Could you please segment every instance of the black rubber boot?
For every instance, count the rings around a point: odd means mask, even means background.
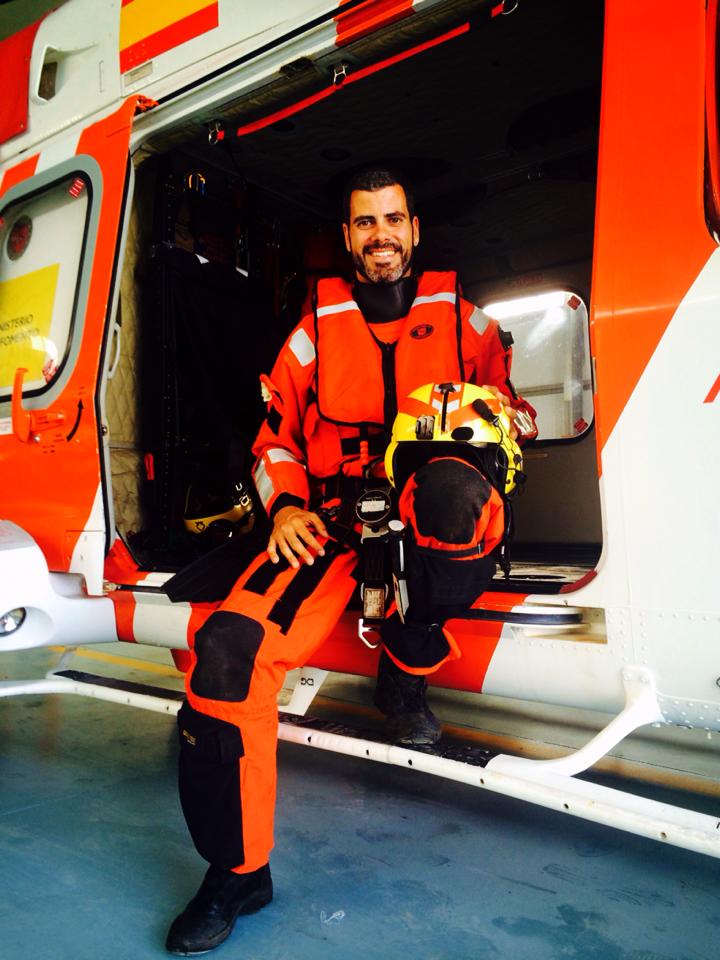
[[[379,660],[377,683],[373,699],[375,705],[386,717],[386,731],[390,740],[397,745],[409,747],[434,745],[442,738],[440,724],[426,703],[427,682],[425,677],[407,673],[398,667],[383,650]]]
[[[169,930],[166,942],[166,949],[175,955],[187,956],[208,952],[226,940],[232,931],[238,916],[252,913],[262,908],[272,900],[273,890],[269,864],[251,873],[239,874],[211,865],[208,870],[198,891],[182,913],[173,922]]]

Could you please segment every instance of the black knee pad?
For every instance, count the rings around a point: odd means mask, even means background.
[[[180,745],[179,772],[179,795],[186,822],[197,851],[204,858],[217,866],[231,869],[244,863],[242,811],[240,791],[240,758],[245,754],[240,729],[234,725],[198,712],[185,702],[177,716]]]
[[[190,681],[190,690],[199,697],[223,701],[240,702],[247,698],[256,656],[265,633],[264,628],[260,623],[244,615],[229,611],[219,611],[212,614],[196,635],[194,646],[197,662]]]
[[[439,459],[430,462],[415,472],[414,510],[417,529],[422,536],[431,537],[448,544],[465,544],[472,540],[478,519],[491,494],[491,486],[479,470],[469,464],[453,459]]]

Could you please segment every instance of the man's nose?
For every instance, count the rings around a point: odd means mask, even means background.
[[[375,229],[373,232],[373,241],[377,243],[390,242],[395,241],[391,230],[388,225],[381,223],[375,225]]]

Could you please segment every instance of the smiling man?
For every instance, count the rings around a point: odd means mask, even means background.
[[[387,179],[394,179],[393,175],[379,170],[380,176],[357,178],[363,185],[369,185],[368,189],[351,189],[346,194],[343,229],[347,251],[351,253],[358,280],[367,283],[392,284],[409,274],[413,250],[420,240],[419,222],[412,210],[413,200],[399,183],[387,184]]]
[[[366,488],[389,487],[382,461],[400,401],[421,385],[437,384],[439,408],[459,408],[462,381],[486,386],[500,398],[516,425],[524,420],[532,428],[532,408],[516,395],[510,382],[510,341],[484,312],[461,297],[454,272],[413,272],[412,259],[421,235],[411,193],[396,174],[382,168],[357,173],[345,189],[342,232],[355,269],[354,281],[328,277],[317,282],[311,309],[288,338],[269,377],[262,378],[268,413],[255,444],[254,482],[273,526],[266,550],[250,564],[219,608],[210,612],[193,637],[193,662],[187,677],[187,701],[179,712],[181,802],[196,849],[211,865],[197,894],[171,926],[166,948],[181,956],[209,951],[228,937],[238,916],[264,907],[273,898],[268,859],[273,843],[278,694],[287,670],[305,663],[334,628],[358,584],[354,507]],[[484,591],[496,567],[489,555],[502,538],[504,519],[502,498],[467,452],[471,445],[458,443],[459,455],[436,455],[413,470],[399,494],[399,513],[414,544],[428,543],[429,563],[408,571],[408,604],[403,622],[396,612],[384,621],[375,703],[387,719],[387,735],[392,742],[412,747],[433,745],[440,737],[440,726],[425,701],[426,676],[461,653],[444,623],[452,614],[467,608]]]

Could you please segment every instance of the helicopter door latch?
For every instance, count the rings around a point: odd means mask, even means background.
[[[22,404],[23,383],[27,368],[16,368],[13,384],[11,403],[12,430],[18,441],[26,443],[35,438],[40,432],[56,428],[63,424],[65,417],[63,413],[53,414],[26,410]]]

